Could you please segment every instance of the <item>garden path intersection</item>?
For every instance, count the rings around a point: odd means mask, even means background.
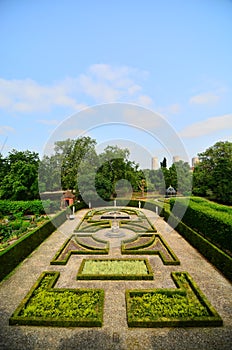
[[[88,210],[84,209],[76,213],[74,220],[68,220],[47,239],[26,259],[17,267],[11,275],[0,284],[0,349],[29,350],[52,350],[71,349],[86,350],[90,349],[103,350],[115,349],[132,350],[195,350],[219,350],[230,349],[232,342],[232,285],[226,278],[161,218],[154,213],[144,209],[140,210],[145,214],[180,261],[180,265],[164,265],[162,261],[158,255],[121,255],[121,241],[117,238],[108,238],[110,246],[108,255],[90,255],[72,254],[65,265],[51,265],[50,263],[59,249],[72,234]],[[223,320],[223,327],[186,327],[142,328],[128,327],[127,320],[125,290],[164,288],[176,288],[170,274],[179,271],[187,271],[201,291],[217,311]],[[40,276],[43,271],[60,271],[60,276],[54,288],[62,288],[103,289],[105,294],[104,303],[103,326],[90,328],[84,327],[73,327],[15,326],[9,326],[9,319],[22,300]],[[154,280],[77,280],[77,273],[83,259],[92,259],[101,258],[119,259],[132,258],[147,258],[154,274]],[[107,240],[103,229],[96,233],[97,238]],[[131,238],[133,235],[129,229],[122,230]]]

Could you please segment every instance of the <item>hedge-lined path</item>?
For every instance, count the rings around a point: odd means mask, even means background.
[[[154,271],[154,281],[76,281],[76,275],[82,259],[88,257],[93,258],[98,256],[72,255],[66,266],[50,265],[50,261],[67,237],[71,235],[87,210],[82,210],[75,214],[75,219],[66,222],[45,241],[5,280],[0,283],[0,349],[19,350],[56,350],[69,350],[73,349],[84,350],[92,349],[101,350],[117,349],[130,350],[195,350],[222,350],[231,348],[232,340],[232,285],[222,274],[209,263],[174,230],[169,227],[164,220],[151,211],[143,210],[175,253],[181,262],[181,266],[165,266],[158,256],[147,256]],[[223,327],[192,328],[127,328],[125,302],[125,289],[164,288],[171,288],[175,287],[170,275],[171,271],[186,271],[191,275],[198,286],[218,312],[224,321]],[[61,275],[55,287],[84,288],[103,288],[105,293],[104,324],[102,328],[71,328],[12,326],[7,325],[9,318],[18,305],[42,272],[48,270],[60,271]],[[130,257],[130,255],[121,256],[119,247],[112,238],[108,257]],[[137,255],[135,257],[146,257]]]

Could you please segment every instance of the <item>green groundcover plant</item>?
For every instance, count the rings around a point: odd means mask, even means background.
[[[153,279],[153,275],[150,264],[147,259],[83,259],[80,268],[78,272],[77,279],[110,279],[114,280],[119,279]]]
[[[132,290],[126,291],[127,313],[128,325],[132,327],[150,327],[193,326],[222,326],[222,320],[216,311],[210,304],[205,296],[201,292],[187,272],[176,272],[171,274],[172,278],[179,289]]]
[[[101,326],[103,321],[103,309],[104,291],[97,289],[57,289],[53,287],[59,276],[59,272],[44,272],[28,294],[23,300],[11,317],[9,321],[11,325],[18,324],[28,325],[67,326]]]

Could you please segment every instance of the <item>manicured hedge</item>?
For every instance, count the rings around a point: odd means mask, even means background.
[[[149,210],[156,212],[156,205],[159,209],[159,215],[161,216],[173,227],[193,246],[210,262],[224,274],[228,279],[232,281],[232,257],[225,253],[206,238],[181,221],[174,215],[168,209],[168,205],[157,202],[142,202],[141,206]],[[223,206],[212,202],[211,206],[216,204],[217,208],[221,207],[221,212],[223,211],[228,212],[228,206]],[[198,202],[202,203],[203,201],[208,203],[210,201],[197,197],[193,197],[192,201]],[[170,199],[171,207],[173,207],[175,199]],[[138,201],[133,201],[133,206],[138,206]],[[177,199],[182,201],[185,199]],[[230,243],[231,245],[231,238]],[[228,221],[228,215],[227,218]]]
[[[0,252],[0,281],[5,277],[36,248],[58,227],[65,222],[66,218],[66,211],[62,211],[53,218],[33,231],[32,231],[18,239],[17,241],[5,249],[4,251]]]
[[[186,210],[182,219],[181,217],[182,222],[211,241],[214,244],[218,245],[220,249],[229,250],[232,254],[232,208],[227,206],[216,204],[204,199],[195,198],[193,197],[189,202],[187,207],[184,199],[170,199],[170,203],[171,209],[173,208],[172,212],[175,216],[179,217],[179,213],[182,212],[184,207]]]
[[[77,275],[77,279],[80,280],[150,280],[154,278],[152,270],[150,265],[147,259],[141,259],[129,258],[127,259],[83,259]],[[89,262],[95,262],[99,263],[103,262],[107,263],[108,262],[115,262],[117,261],[122,263],[125,262],[143,262],[145,267],[146,267],[146,273],[142,274],[136,274],[133,270],[135,269],[131,268],[131,273],[117,273],[117,271],[111,273],[109,274],[106,270],[106,274],[102,273],[102,274],[98,272],[84,273],[85,264]],[[132,266],[133,268],[133,263]]]
[[[175,227],[175,231],[176,230],[194,247],[210,262],[223,273],[226,277],[232,281],[232,257],[231,257],[209,241],[201,235],[192,229],[182,222],[177,218],[170,212],[164,210],[164,219],[169,222],[170,226]]]
[[[137,235],[137,237],[129,240],[126,240],[122,241],[121,248],[121,253],[124,254],[132,254],[136,255],[143,254],[150,255],[154,254],[159,255],[164,265],[179,265],[180,261],[167,243],[162,237],[162,236],[158,234],[150,235],[142,234],[144,235]],[[129,248],[128,249],[127,244],[137,240],[139,244],[139,239],[142,237],[146,237],[146,236],[150,239],[145,243],[141,245],[138,244],[138,245],[134,247]],[[167,259],[163,251],[159,249],[156,250],[151,248],[154,247],[155,249],[157,241],[160,242],[163,248],[167,253],[170,258],[171,259]]]
[[[69,259],[72,254],[81,254],[86,255],[84,254],[92,255],[90,254],[95,255],[100,254],[98,255],[108,254],[109,252],[109,242],[98,239],[95,237],[91,235],[86,235],[82,237],[90,237],[94,239],[97,242],[105,243],[104,248],[100,248],[81,243],[78,239],[79,235],[75,240],[75,242],[80,248],[80,250],[74,249],[69,250],[63,259],[60,259],[60,257],[63,253],[68,247],[69,244],[72,244],[71,239],[72,241],[73,236],[66,240],[59,250],[57,252],[50,263],[52,265],[66,265]]]
[[[127,290],[126,295],[127,317],[128,327],[179,327],[222,326],[223,322],[220,316],[200,290],[187,272],[173,272],[171,275],[178,289],[163,289],[141,290]]]
[[[54,288],[54,286],[59,277],[60,272],[48,271],[47,272],[43,272],[26,296],[19,305],[9,320],[10,325],[50,326],[67,327],[100,327],[103,323],[103,315],[104,291],[100,289],[78,289]]]

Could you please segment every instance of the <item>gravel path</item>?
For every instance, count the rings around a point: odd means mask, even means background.
[[[72,255],[66,266],[50,265],[50,261],[63,243],[73,232],[86,210],[82,210],[75,215],[75,219],[66,222],[46,240],[6,279],[0,283],[0,349],[15,350],[87,350],[91,349],[102,350],[191,350],[224,350],[231,348],[232,340],[232,285],[220,272],[209,263],[174,230],[169,227],[163,220],[151,211],[143,210],[175,253],[182,263],[178,266],[164,266],[159,256],[149,256],[148,258],[154,272],[154,281],[76,281],[76,275],[82,259],[90,257],[94,258],[98,255],[84,256]],[[193,278],[202,291],[223,319],[223,327],[191,328],[128,328],[126,320],[125,297],[125,290],[137,288],[141,289],[148,288],[175,288],[174,284],[170,276],[171,271],[187,271]],[[50,270],[60,271],[61,275],[55,287],[87,288],[89,287],[105,289],[104,324],[102,328],[68,328],[17,326],[9,326],[8,321],[10,316],[42,272]],[[110,242],[110,254],[106,257],[122,257],[120,253],[120,238],[107,238]],[[106,229],[96,234],[100,238],[105,239]],[[134,236],[131,231],[122,229],[128,237]]]

